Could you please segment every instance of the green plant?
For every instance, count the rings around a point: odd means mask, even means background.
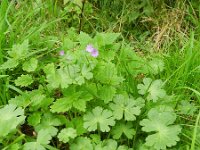
[[[108,134],[103,135],[102,133],[112,131],[114,139],[122,138],[123,132],[128,139],[133,139],[137,132],[134,128],[133,124],[140,118],[141,110],[146,108],[144,103],[153,104],[166,96],[165,90],[163,89],[161,80],[157,80],[153,81],[149,78],[144,78],[144,84],[138,84],[139,93],[146,101],[131,92],[127,94],[126,90],[128,87],[130,73],[122,69],[123,64],[128,62],[128,58],[134,60],[136,56],[133,51],[129,51],[128,47],[120,51],[120,43],[115,42],[120,34],[108,33],[97,33],[93,39],[83,32],[74,39],[67,37],[70,40],[73,47],[67,48],[55,58],[55,62],[47,62],[42,64],[39,60],[43,57],[49,56],[41,56],[41,58],[37,58],[33,55],[29,60],[26,59],[27,55],[24,51],[28,52],[30,48],[29,44],[26,40],[20,44],[14,45],[8,53],[10,57],[5,63],[1,65],[1,69],[15,68],[20,65],[24,73],[14,79],[13,85],[23,89],[22,93],[9,101],[10,104],[22,107],[26,114],[27,120],[26,124],[33,127],[32,132],[36,132],[38,138],[29,137],[25,134],[26,142],[22,147],[27,150],[32,144],[37,149],[44,149],[50,147],[53,137],[57,137],[61,143],[69,143],[73,148],[76,141],[76,137],[84,137],[85,133],[89,134],[96,131],[103,138],[107,139]],[[117,148],[117,141],[110,141],[106,144],[97,144],[95,149],[102,148],[107,148],[112,145]],[[163,149],[165,145],[170,147],[176,144],[161,140],[162,142],[160,146],[153,146],[158,149]],[[139,68],[137,70],[144,70],[146,75],[151,74],[151,66],[145,66],[145,69]],[[78,123],[82,126],[74,125],[69,128],[67,124],[77,118]],[[16,61],[15,66],[9,66],[8,61]],[[177,140],[179,132],[179,127],[175,136],[175,140]],[[93,49],[99,52],[93,56]],[[85,139],[89,148],[91,146],[89,141]],[[29,91],[34,84],[37,88]],[[65,124],[67,128],[58,127]],[[172,123],[176,119],[172,116]],[[121,58],[118,57],[117,53],[121,54]],[[126,146],[135,146],[130,143]],[[87,44],[92,44],[93,46],[88,47]],[[145,118],[141,123],[143,127]],[[110,52],[110,56],[104,55]],[[145,131],[150,131],[143,128],[141,129]],[[80,130],[79,127],[87,129]],[[2,138],[2,142],[7,139]],[[147,144],[149,147],[154,145]],[[65,42],[63,47],[66,47]],[[166,125],[169,125],[167,120]],[[150,125],[150,130],[153,130]],[[132,55],[125,55],[127,53]],[[132,98],[136,96],[139,98]],[[116,120],[118,123],[115,125]],[[127,45],[124,43],[124,47]],[[71,49],[75,49],[73,52]],[[148,112],[151,114],[151,110]],[[43,67],[38,67],[42,65]]]
[[[7,150],[29,149],[34,150],[58,150],[66,149],[77,150],[130,150],[134,149],[143,150],[150,149],[154,150],[175,149],[198,149],[200,144],[199,133],[199,75],[200,71],[198,31],[193,31],[183,37],[176,37],[175,41],[168,43],[170,38],[174,39],[174,37],[184,33],[177,33],[176,27],[180,25],[189,25],[187,21],[173,21],[175,9],[187,10],[182,6],[187,6],[190,17],[195,25],[199,24],[195,19],[199,15],[193,16],[199,11],[193,6],[194,2],[146,1],[137,0],[132,2],[117,0],[111,1],[105,0],[92,2],[77,0],[71,1],[67,0],[63,1],[50,0],[24,1],[9,2],[5,0],[0,3],[0,45],[0,78],[1,84],[0,96],[1,100],[0,107],[0,149]],[[162,28],[164,23],[169,23],[163,32],[158,32],[160,28],[154,29],[155,25]],[[158,53],[154,53],[153,46],[158,46],[159,50],[164,49]],[[172,19],[160,21],[165,16]],[[161,12],[157,18],[156,12]],[[185,16],[180,11],[178,15]],[[163,36],[165,32],[169,36]],[[105,30],[107,32],[96,32]]]

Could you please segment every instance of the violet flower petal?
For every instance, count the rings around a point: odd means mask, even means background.
[[[94,49],[93,50],[91,53],[91,56],[96,57],[100,54],[99,53],[98,50]]]
[[[94,49],[92,45],[90,43],[88,46],[87,44],[86,51],[91,53],[93,50]]]
[[[59,53],[60,56],[63,56],[65,54],[64,50],[61,50]]]

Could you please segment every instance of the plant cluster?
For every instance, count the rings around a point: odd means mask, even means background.
[[[150,74],[157,74],[164,69],[164,64],[160,59],[156,58],[151,60],[147,60],[141,57],[133,51],[129,45],[122,41],[116,42],[120,35],[117,33],[98,33],[92,38],[87,34],[83,32],[77,35],[74,31],[74,37],[66,36],[61,47],[62,50],[49,56],[37,55],[32,50],[27,39],[22,42],[14,45],[8,52],[8,59],[1,65],[1,69],[10,69],[11,70],[20,69],[23,73],[19,74],[17,78],[10,77],[14,86],[21,89],[19,95],[9,100],[7,105],[0,109],[1,113],[1,142],[5,149],[13,149],[38,150],[68,147],[73,150],[91,149],[122,149],[139,148],[142,146],[153,149],[165,149],[169,147],[175,146],[180,139],[179,136],[181,129],[180,125],[176,125],[176,115],[173,110],[174,106],[165,104],[171,100],[164,89],[164,84],[162,80],[149,78]],[[54,61],[44,61],[44,58],[51,60],[50,57],[54,57]],[[53,142],[59,141],[58,145]],[[142,73],[144,76],[139,78]],[[23,129],[25,125],[27,129]],[[29,130],[29,135],[26,130]],[[144,136],[146,140],[143,141]]]
[[[99,1],[81,0],[29,0],[25,1],[21,0],[15,1],[4,0],[0,2],[0,149],[5,150],[133,150],[177,150],[198,150],[200,146],[199,126],[200,118],[199,108],[200,96],[199,87],[200,59],[198,34],[194,31],[183,35],[183,30],[188,31],[188,29],[183,29],[181,25],[189,26],[188,20],[192,20],[193,25],[199,25],[198,18],[196,5],[195,1],[187,2],[157,1],[149,0],[145,1],[139,0],[130,1],[126,0],[103,0]],[[157,51],[167,47],[167,51],[155,53],[154,47]],[[187,21],[182,20],[186,10]],[[160,16],[156,12],[161,12]],[[170,42],[173,38],[175,41]]]

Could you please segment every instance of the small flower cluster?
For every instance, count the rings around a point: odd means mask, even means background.
[[[94,48],[90,43],[88,46],[87,44],[86,51],[88,52],[92,55],[90,56],[97,57],[99,54],[98,50]]]
[[[94,48],[90,43],[88,46],[87,44],[86,51],[90,53],[92,57],[97,57],[99,54],[98,50]],[[64,50],[61,50],[59,53],[60,56],[64,56],[65,54]]]

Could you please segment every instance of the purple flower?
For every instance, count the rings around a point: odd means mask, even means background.
[[[63,56],[65,54],[64,50],[61,50],[59,53],[60,56]]]
[[[90,43],[88,46],[87,44],[86,51],[88,52],[92,55],[90,56],[97,57],[99,54],[98,50],[94,48]]]
[[[87,44],[86,51],[91,53],[93,50],[94,49],[92,45],[89,44],[88,46]]]
[[[98,50],[94,49],[93,49],[91,53],[91,54],[93,57],[97,57],[99,54]]]

